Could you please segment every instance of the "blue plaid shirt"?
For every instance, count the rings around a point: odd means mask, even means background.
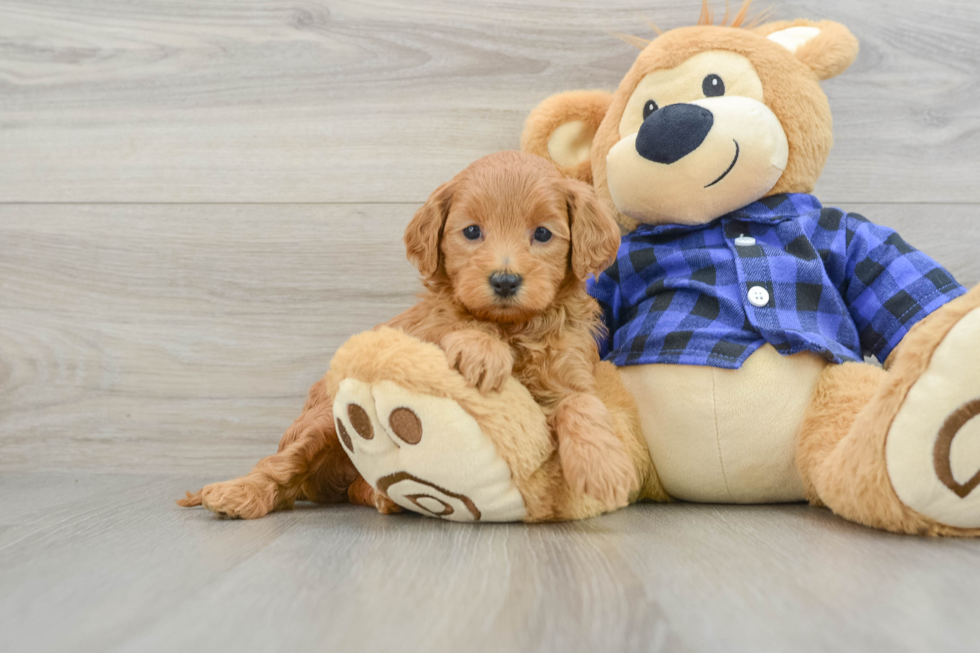
[[[834,363],[862,360],[865,352],[883,361],[914,324],[966,290],[934,260],[907,244],[894,230],[873,224],[860,215],[823,207],[815,197],[803,193],[771,196],[703,225],[643,225],[624,237],[615,262],[595,280],[590,280],[589,291],[602,306],[609,335],[600,345],[600,354],[620,366],[655,363],[704,365],[738,369],[751,353],[767,342],[784,355],[809,350]],[[768,292],[769,302],[759,308],[748,301],[749,290],[758,286],[767,293],[754,292],[757,304]]]

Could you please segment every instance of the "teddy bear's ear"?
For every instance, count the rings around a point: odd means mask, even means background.
[[[592,183],[591,148],[594,137],[612,100],[612,94],[604,91],[573,91],[554,95],[541,102],[527,118],[521,140],[521,149],[525,152],[541,156],[553,162],[563,174],[588,183]]]
[[[796,58],[806,65],[822,80],[828,79],[845,71],[856,59],[859,48],[857,39],[844,25],[830,21],[811,21],[810,20],[783,21],[764,24],[754,29],[756,32],[779,44],[794,54]]]
[[[417,211],[405,230],[404,239],[408,259],[419,271],[424,279],[430,279],[435,276],[439,268],[439,250],[440,242],[457,181],[453,179],[437,188]]]

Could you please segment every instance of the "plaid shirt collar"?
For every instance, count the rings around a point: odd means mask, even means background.
[[[721,220],[735,220],[754,223],[773,224],[805,215],[822,209],[822,205],[814,195],[800,193],[780,194],[764,198],[722,216],[711,222],[691,225],[677,224],[639,225],[633,233],[655,235],[686,232],[715,228]]]

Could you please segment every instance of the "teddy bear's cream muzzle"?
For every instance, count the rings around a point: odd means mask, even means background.
[[[607,175],[610,194],[618,209],[627,216],[646,224],[675,223],[693,224],[707,222],[759,199],[775,186],[786,167],[788,159],[788,141],[778,118],[764,103],[740,95],[697,100],[687,104],[709,111],[712,118],[710,130],[694,150],[669,164],[651,160],[649,152],[638,146],[638,131],[628,135],[612,147],[607,157]],[[662,143],[669,143],[671,138],[687,138],[691,137],[680,130],[657,139]],[[671,128],[685,127],[674,123]]]

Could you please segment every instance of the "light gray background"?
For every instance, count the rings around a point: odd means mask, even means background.
[[[980,543],[898,537],[866,530],[809,507],[639,506],[587,522],[549,526],[459,526],[407,516],[381,517],[366,509],[306,507],[253,522],[222,521],[171,503],[183,490],[243,472],[274,447],[340,342],[409,306],[418,287],[399,240],[405,223],[431,190],[479,155],[517,147],[523,119],[537,102],[557,90],[615,87],[637,52],[608,33],[651,35],[642,17],[670,29],[696,20],[696,0],[384,1],[156,0],[0,0],[0,649],[18,651],[333,650],[934,650],[975,648],[980,629]],[[782,1],[775,17],[829,18],[847,24],[863,43],[853,69],[825,85],[835,116],[837,142],[817,191],[822,200],[894,227],[972,286],[980,279],[980,4],[972,0]]]

